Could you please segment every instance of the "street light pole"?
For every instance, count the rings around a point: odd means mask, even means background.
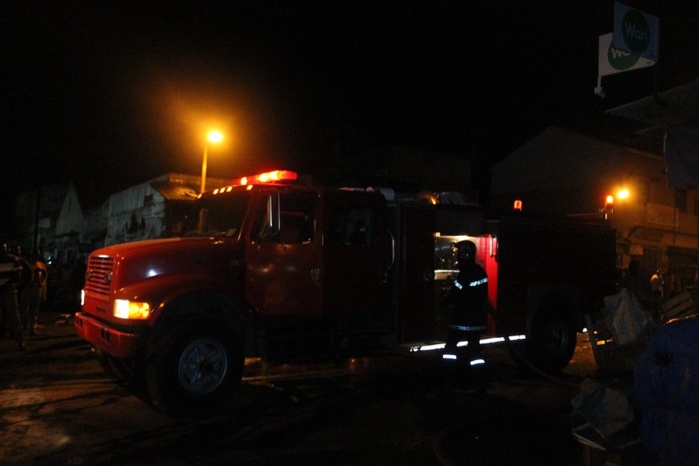
[[[202,193],[205,191],[206,177],[207,166],[208,150],[208,143],[205,145],[203,157],[201,182],[200,193]],[[207,139],[208,141],[214,143],[218,143],[223,140],[223,136],[220,132],[216,131],[212,131],[208,134]]]
[[[202,169],[201,182],[200,193],[204,193],[205,189],[206,174],[207,168],[207,161],[208,147],[208,143],[205,147],[203,157]]]

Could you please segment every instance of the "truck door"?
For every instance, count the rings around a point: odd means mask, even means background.
[[[246,280],[246,297],[251,306],[259,310],[263,315],[290,316],[309,316],[322,314],[320,274],[322,264],[321,249],[321,238],[317,231],[317,215],[318,195],[317,191],[290,191],[273,194],[259,205],[253,231],[246,247],[245,260],[247,265]],[[275,216],[274,222],[269,221],[271,215]]]
[[[386,226],[385,201],[380,195],[360,192],[328,190],[324,194],[324,244],[322,277],[323,291],[323,305],[326,314],[343,315],[389,311],[391,307],[390,269],[392,265],[392,242]],[[371,321],[366,325],[373,325]]]

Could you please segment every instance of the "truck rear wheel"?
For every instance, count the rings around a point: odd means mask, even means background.
[[[146,381],[149,393],[154,404],[162,410],[173,413],[206,410],[220,406],[241,383],[244,364],[244,356],[238,340],[223,324],[204,320],[195,320],[182,323],[171,331],[152,348],[146,366]]]
[[[540,309],[535,314],[531,322],[529,334],[524,342],[515,346],[511,353],[517,362],[527,367],[532,366],[536,369],[552,375],[559,373],[568,365],[574,353],[577,342],[577,334],[576,327],[571,318],[559,312],[555,312],[550,309]]]

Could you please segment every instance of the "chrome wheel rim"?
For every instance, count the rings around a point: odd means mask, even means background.
[[[203,395],[213,392],[223,384],[228,370],[228,359],[226,349],[220,341],[210,338],[202,338],[190,342],[183,351],[178,364],[178,377],[183,388],[194,395]]]

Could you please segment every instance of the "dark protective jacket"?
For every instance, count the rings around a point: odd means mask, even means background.
[[[475,262],[471,261],[463,265],[448,295],[445,303],[453,308],[450,323],[450,327],[458,326],[460,330],[485,330],[487,319],[488,287],[488,278],[484,269]]]
[[[21,278],[21,273],[22,269],[21,264],[16,256],[9,254],[0,252],[0,292],[7,293],[7,292],[16,293],[18,284]]]

